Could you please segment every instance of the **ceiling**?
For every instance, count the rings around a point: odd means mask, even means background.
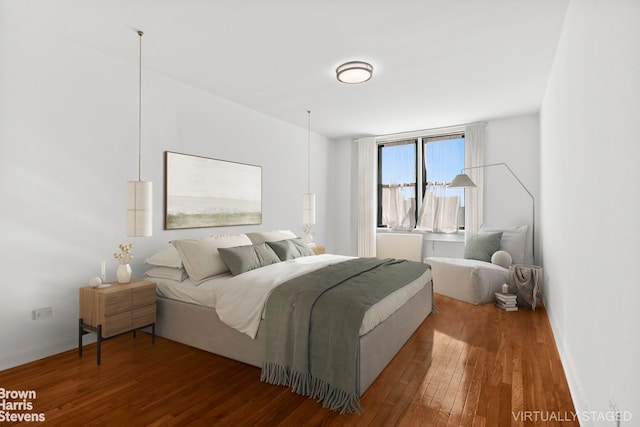
[[[563,22],[568,0],[254,0],[16,0],[12,5],[29,12],[29,22],[112,56],[138,64],[138,29],[143,30],[143,67],[303,128],[307,126],[307,110],[312,110],[312,131],[334,138],[385,134],[439,127],[539,111]],[[335,68],[349,60],[366,60],[374,66],[373,79],[360,85],[346,85],[336,81]]]

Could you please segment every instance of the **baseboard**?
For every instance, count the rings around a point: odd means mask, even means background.
[[[556,317],[545,301],[545,307],[550,324],[554,340],[559,353],[560,360],[563,367],[576,413],[577,414],[588,412],[589,408],[581,392],[584,388],[580,384],[579,378],[574,368],[573,358],[568,350],[562,344],[563,340],[563,336],[560,330],[557,326]],[[583,422],[589,422],[589,425],[594,426],[592,419],[587,421],[580,420],[582,426],[584,426]]]
[[[15,353],[4,357],[0,360],[0,371],[26,364],[31,362],[76,348],[77,350],[78,341],[77,340],[66,340],[57,344],[35,349],[28,351]],[[90,343],[91,337],[86,337],[86,343]],[[94,341],[96,337],[92,337]]]

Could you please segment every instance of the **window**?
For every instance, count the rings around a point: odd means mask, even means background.
[[[378,226],[399,229],[420,229],[436,232],[454,232],[464,228],[464,189],[447,189],[448,184],[464,167],[464,133],[444,135],[419,137],[415,139],[378,144]]]
[[[416,196],[418,189],[417,183],[418,149],[417,139],[378,145],[378,225],[382,227],[388,227],[396,229],[410,229],[415,226],[416,216]]]

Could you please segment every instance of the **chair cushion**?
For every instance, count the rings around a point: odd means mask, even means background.
[[[503,232],[498,232],[496,233],[478,234],[470,235],[465,243],[464,258],[467,259],[473,259],[491,263],[491,258],[494,253],[499,250]]]

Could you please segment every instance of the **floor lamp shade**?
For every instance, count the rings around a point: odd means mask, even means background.
[[[469,176],[465,174],[459,174],[454,178],[448,186],[450,188],[464,188],[468,187],[471,188],[476,187],[475,183],[471,180]]]
[[[152,182],[142,181],[129,181],[127,184],[127,237],[147,237],[152,235]]]
[[[303,224],[307,225],[311,225],[315,224],[315,193],[304,193],[303,196]]]

